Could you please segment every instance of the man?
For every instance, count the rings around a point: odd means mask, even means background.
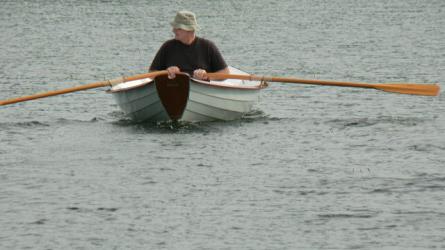
[[[175,74],[181,72],[185,72],[197,79],[204,80],[208,80],[207,72],[230,73],[228,66],[214,43],[206,39],[196,36],[195,32],[197,31],[198,27],[195,14],[188,11],[179,11],[171,24],[175,38],[167,41],[163,44],[157,53],[150,67],[150,71],[168,70],[169,79],[175,78]]]

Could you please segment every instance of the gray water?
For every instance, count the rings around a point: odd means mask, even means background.
[[[103,88],[0,107],[0,249],[445,249],[445,96],[429,97],[394,94],[375,90],[271,83],[253,112],[243,119],[236,121],[173,125],[135,124],[127,119]],[[145,72],[161,43],[172,36],[169,23],[177,10],[188,9],[197,13],[201,29],[198,35],[211,39],[217,44],[229,64],[254,74],[344,81],[438,83],[445,82],[445,1],[338,0],[228,1],[65,1],[1,1],[0,6],[0,100]]]

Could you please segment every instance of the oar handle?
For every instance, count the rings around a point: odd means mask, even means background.
[[[0,106],[12,104],[42,98],[74,92],[85,90],[102,87],[113,86],[125,82],[142,79],[147,78],[153,78],[159,75],[167,74],[167,71],[158,71],[141,74],[136,75],[127,77],[122,77],[110,80],[102,81],[97,82],[64,89],[57,90],[41,93],[10,99],[0,101]]]
[[[439,85],[435,84],[417,84],[411,83],[377,84],[366,83],[350,82],[335,81],[321,80],[312,80],[295,78],[262,76],[250,75],[227,74],[223,73],[208,73],[209,78],[228,79],[235,79],[246,80],[259,81],[278,82],[291,83],[306,84],[317,85],[332,86],[345,87],[368,88],[404,94],[422,95],[431,96],[435,96],[439,95],[440,89]]]

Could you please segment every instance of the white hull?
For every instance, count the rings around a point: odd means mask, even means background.
[[[260,82],[254,81],[232,80],[216,81],[206,82],[191,79],[188,97],[185,108],[179,120],[182,121],[192,122],[222,120],[233,120],[242,118],[247,113],[251,111],[254,104],[258,102],[260,95],[260,90],[265,87]],[[110,92],[112,93],[117,103],[127,116],[136,122],[153,121],[167,121],[171,119],[159,97],[155,83],[152,79],[149,78],[130,82],[122,83],[113,87]],[[231,72],[236,74],[245,73],[231,67]]]

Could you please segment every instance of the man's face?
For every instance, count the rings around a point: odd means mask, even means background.
[[[180,41],[184,43],[187,43],[189,41],[190,37],[193,32],[191,31],[187,31],[182,29],[174,28],[172,30],[175,35],[175,39]]]

